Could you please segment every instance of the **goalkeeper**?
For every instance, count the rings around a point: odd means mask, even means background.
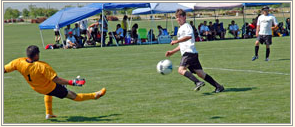
[[[57,117],[53,114],[52,107],[52,96],[54,96],[60,98],[60,99],[67,98],[71,99],[75,101],[83,101],[93,99],[97,99],[104,95],[106,93],[106,89],[104,88],[99,91],[92,93],[80,93],[76,94],[75,92],[67,90],[65,86],[66,85],[79,86],[83,86],[85,83],[85,79],[80,79],[78,76],[76,79],[72,80],[68,80],[58,77],[56,73],[49,64],[45,63],[46,62],[39,61],[39,48],[33,45],[28,47],[26,53],[27,53],[27,57],[19,58],[12,61],[4,67],[4,73],[11,72],[15,70],[17,70],[23,75],[26,80],[30,85],[32,89],[41,94],[45,94],[44,99],[46,111],[46,119],[51,119],[49,118]]]

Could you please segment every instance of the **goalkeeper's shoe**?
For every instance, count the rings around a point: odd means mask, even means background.
[[[46,114],[46,118],[45,116],[46,119],[54,118],[58,117],[56,115]]]
[[[107,89],[103,88],[99,91],[95,92],[95,99],[99,99],[100,97],[104,96],[105,92],[106,94],[106,90]]]

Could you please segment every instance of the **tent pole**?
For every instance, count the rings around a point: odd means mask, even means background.
[[[174,26],[172,17],[173,17],[172,13],[170,14],[171,16],[172,30],[174,31]]]
[[[243,10],[243,23],[245,27],[244,28],[245,33],[243,34],[248,34],[246,33],[246,29],[245,20],[246,20],[245,17],[245,11],[246,5],[244,5]],[[242,34],[242,36],[243,36],[243,35]]]
[[[104,20],[103,16],[104,18],[103,9],[104,3],[102,6],[102,14],[101,21],[102,19],[101,32],[101,46],[102,48],[103,40],[103,35],[104,37],[103,33],[104,35],[103,30]]]
[[[59,34],[61,38],[63,46],[64,49],[65,47],[64,43],[63,45],[63,41],[64,41],[62,36],[61,33],[60,28],[59,30]]]
[[[43,37],[42,32],[42,30],[40,30],[40,33],[42,41],[43,47],[45,48]]]
[[[152,16],[151,18],[152,18],[150,23],[151,25],[151,30],[152,28],[153,24],[152,26],[153,18],[153,12],[151,8],[151,12]],[[153,32],[149,35],[151,36],[150,43],[151,45],[152,43],[152,39],[153,41],[152,34],[154,34],[154,32]],[[154,30],[153,29],[153,31],[154,31]]]
[[[216,21],[216,11],[214,9],[214,13],[215,19]]]
[[[167,14],[165,14],[166,18],[166,29],[168,32],[167,27],[167,21],[168,23],[167,16],[168,18]]]

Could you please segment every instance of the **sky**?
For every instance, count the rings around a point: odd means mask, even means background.
[[[29,9],[28,8],[28,6],[31,5],[36,5],[36,7],[47,8],[54,8],[59,10],[65,6],[67,5],[71,5],[75,7],[83,5],[84,6],[88,4],[91,4],[89,3],[69,3],[71,2],[65,3],[42,3],[38,2],[40,3],[34,2],[3,2],[4,10],[4,12],[6,8],[10,7],[14,9],[19,9],[17,10],[21,11],[25,8]]]

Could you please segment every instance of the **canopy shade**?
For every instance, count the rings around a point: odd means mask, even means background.
[[[142,8],[133,10],[132,13],[134,15],[146,14],[150,14],[167,13],[175,13],[177,9],[182,9],[188,12],[193,10],[192,8],[186,7],[177,3],[150,3],[151,8]]]

